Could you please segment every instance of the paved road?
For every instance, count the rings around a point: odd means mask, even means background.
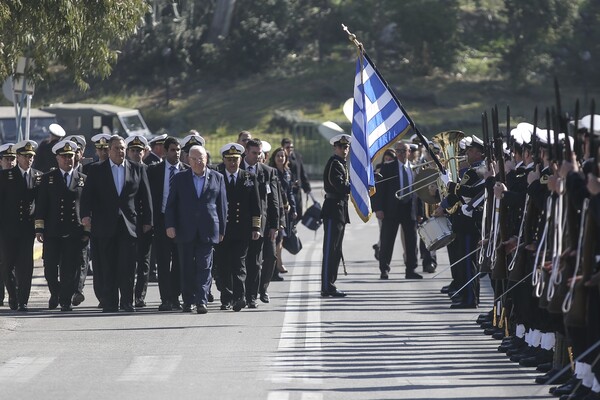
[[[319,294],[322,229],[316,234],[301,228],[304,250],[296,257],[286,256],[284,260],[290,271],[283,282],[271,283],[272,302],[255,310],[220,311],[216,303],[209,305],[209,314],[158,313],[158,287],[151,283],[147,308],[133,314],[103,314],[97,309],[90,282],[86,291],[88,299],[72,313],[46,310],[48,295],[41,268],[37,268],[29,314],[17,314],[0,307],[0,391],[2,399],[158,399],[169,398],[301,400],[342,399],[508,399],[547,398],[547,388],[533,384],[534,371],[517,367],[496,350],[498,342],[483,335],[474,321],[481,310],[449,310],[447,296],[439,294],[439,288],[450,280],[448,271],[433,279],[430,273],[421,281],[403,280],[400,245],[395,253],[397,267],[392,269],[389,281],[380,281],[371,246],[377,238],[377,224],[374,220],[365,225],[355,216],[347,231],[345,246],[348,275],[339,277],[339,287],[350,295],[343,299],[320,299]],[[487,311],[492,303],[489,285],[483,283],[482,310]],[[448,265],[446,252],[440,254],[440,270]]]

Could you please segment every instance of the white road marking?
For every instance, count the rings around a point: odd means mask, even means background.
[[[301,398],[301,400],[321,400],[323,399],[323,395],[321,393],[307,392],[303,392]]]
[[[55,357],[17,357],[0,366],[0,381],[20,382],[22,383],[27,382],[44,369],[55,360]]]
[[[279,391],[272,391],[274,392],[270,392],[268,396],[268,400],[288,400],[290,396],[290,394],[289,392]]]
[[[128,367],[119,378],[118,381],[167,381],[175,370],[181,361],[182,356],[136,356]]]

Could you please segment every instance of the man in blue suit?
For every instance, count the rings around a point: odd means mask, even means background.
[[[167,236],[176,241],[180,260],[183,306],[183,312],[191,312],[195,304],[198,315],[207,313],[207,296],[211,283],[211,271],[213,252],[213,247],[224,239],[227,216],[227,196],[223,175],[207,168],[207,153],[203,147],[195,145],[190,148],[188,160],[192,168],[174,175],[165,210],[165,224]]]

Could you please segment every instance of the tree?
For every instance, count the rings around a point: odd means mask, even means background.
[[[62,64],[72,76],[74,82],[82,89],[88,88],[87,80],[95,76],[104,78],[109,75],[118,55],[118,46],[137,30],[149,8],[145,0],[4,0],[0,5],[0,80],[13,74],[17,58],[23,56],[31,57],[36,65],[27,73],[35,81],[43,80],[48,74],[49,65]]]

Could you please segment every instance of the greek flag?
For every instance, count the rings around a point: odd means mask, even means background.
[[[370,200],[370,196],[375,193],[375,186],[372,162],[389,147],[403,137],[410,130],[411,125],[402,108],[368,58],[364,53],[357,59],[354,89],[354,102],[352,128],[353,139],[350,160],[351,197],[357,212],[364,222],[368,221],[372,213]]]

